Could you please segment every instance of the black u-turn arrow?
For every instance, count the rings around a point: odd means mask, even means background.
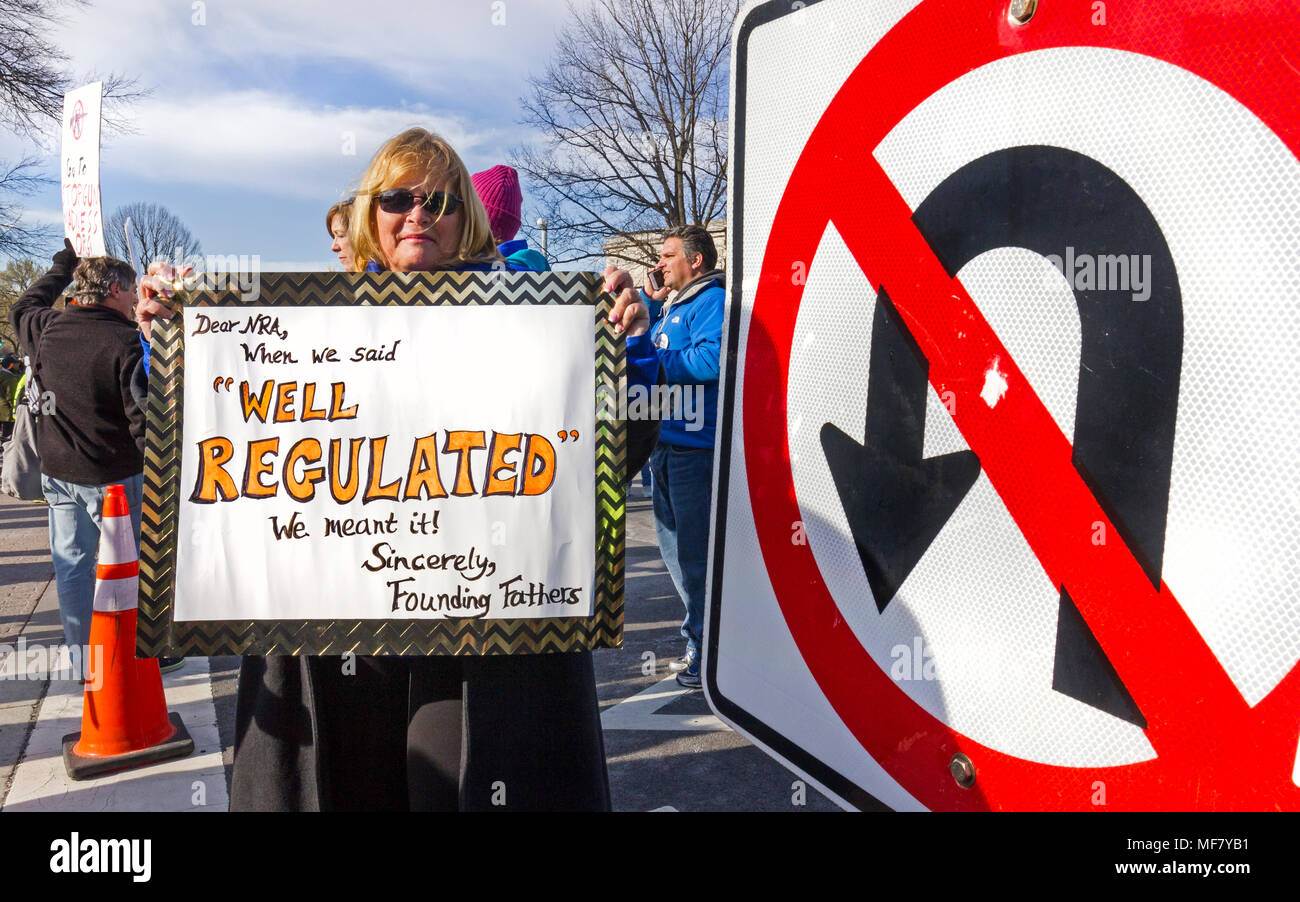
[[[822,445],[878,610],[882,613],[978,477],[980,466],[975,453],[966,451],[922,459],[929,365],[882,288],[875,307],[868,381],[868,403],[863,443],[859,444],[829,422],[821,430]]]
[[[1081,351],[1072,462],[1154,586],[1160,585],[1183,343],[1181,294],[1172,257],[1159,226],[1137,193],[1114,172],[1085,155],[1057,147],[1029,146],[999,150],[967,164],[936,187],[915,212],[913,220],[950,276],[983,252],[1002,247],[1021,247],[1066,261],[1091,261],[1094,272],[1067,272],[1081,317]],[[971,486],[979,470],[970,451],[921,460],[927,366],[882,290],[874,319],[865,441],[859,446],[828,423],[822,430],[823,446],[877,604],[882,611]],[[1145,728],[1145,720],[1062,586],[1053,686],[1058,691]],[[1126,285],[1098,284],[1098,263],[1118,274],[1120,256],[1147,268],[1145,286],[1130,272]]]

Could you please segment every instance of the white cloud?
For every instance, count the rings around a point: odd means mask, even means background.
[[[331,202],[351,188],[380,142],[414,124],[443,133],[473,170],[505,161],[508,149],[532,136],[518,125],[517,97],[526,91],[525,76],[542,71],[554,52],[556,30],[570,15],[560,0],[434,0],[402,5],[316,0],[312,3],[273,4],[260,0],[93,0],[87,7],[65,6],[65,22],[53,36],[79,74],[120,72],[137,77],[150,94],[127,109],[133,133],[105,135],[100,169],[107,203],[140,198],[119,196],[120,186],[176,209],[207,246],[257,246],[281,260],[276,269],[319,269],[333,261],[329,253],[310,263],[319,241],[304,237],[321,230],[313,217],[310,230],[288,229],[272,216],[240,216],[241,209],[266,209],[266,198],[284,199],[300,211]],[[42,150],[11,135],[0,134],[0,161]],[[59,204],[55,187],[31,200],[44,209]],[[343,153],[348,134],[355,138],[355,156]],[[45,154],[51,176],[57,172],[57,156]],[[504,12],[505,25],[492,24],[494,15]],[[207,24],[191,24],[201,9]]]
[[[261,0],[207,0],[201,3],[170,3],[160,10],[157,0],[98,0],[92,6],[67,17],[57,37],[80,69],[103,71],[139,70],[145,81],[162,86],[202,82],[213,70],[228,72],[233,65],[267,72],[284,65],[345,62],[373,69],[417,89],[435,90],[440,84],[477,81],[521,82],[526,73],[539,69],[552,53],[556,29],[568,16],[566,5],[555,0],[512,0],[465,2],[461,0],[400,4],[358,4],[349,0],[315,0],[310,4],[271,4]],[[204,25],[195,25],[201,8]]]
[[[24,210],[23,215],[24,221],[31,225],[45,225],[62,226],[64,221],[61,211],[57,210],[47,210],[41,209],[29,208]]]
[[[148,98],[133,110],[134,134],[105,138],[101,164],[102,178],[107,182],[117,171],[160,183],[222,186],[308,198],[342,196],[362,171],[372,153],[385,139],[414,124],[442,133],[465,158],[500,137],[493,131],[479,131],[455,117],[437,114],[421,108],[310,108],[290,96],[262,91],[238,91],[180,98]]]
[[[231,186],[290,196],[324,198],[344,194],[382,140],[414,124],[443,133],[471,167],[503,161],[509,148],[530,136],[516,125],[514,103],[459,114],[485,96],[512,97],[524,92],[526,74],[540,71],[553,53],[556,28],[568,17],[567,5],[554,0],[445,0],[400,6],[321,0],[308,4],[270,4],[260,0],[209,0],[160,4],[155,0],[96,0],[84,8],[68,7],[54,40],[70,55],[74,69],[84,73],[122,72],[135,76],[152,94],[128,108],[134,135],[105,135],[102,170],[106,185],[116,169],[167,185]],[[347,133],[355,137],[356,157],[342,154]],[[357,98],[358,106],[328,103],[331,96]],[[347,82],[329,70],[347,72]]]

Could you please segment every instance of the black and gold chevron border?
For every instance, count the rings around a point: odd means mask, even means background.
[[[596,569],[593,617],[490,620],[225,621],[177,622],[173,619],[183,420],[184,338],[181,315],[153,327],[146,433],[137,650],[139,656],[252,654],[257,655],[337,654],[452,655],[552,653],[622,645],[625,526],[626,430],[623,421],[598,418],[596,448]],[[623,392],[625,376],[624,340],[614,334],[606,319],[613,300],[601,292],[600,277],[590,273],[488,273],[273,273],[260,275],[260,293],[254,299],[231,291],[196,292],[185,298],[185,306],[281,305],[292,306],[535,304],[591,304],[595,313],[595,388]]]

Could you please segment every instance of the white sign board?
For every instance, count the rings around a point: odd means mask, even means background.
[[[65,234],[80,257],[106,255],[100,189],[100,158],[102,83],[96,82],[67,93],[64,99],[60,174]]]
[[[825,0],[811,4],[750,2],[738,24],[733,49],[730,305],[725,349],[705,664],[705,688],[717,713],[848,806],[906,809],[1295,809],[1300,700],[1299,426],[1288,391],[1300,326],[1294,286],[1300,283],[1300,140],[1291,68],[1272,36],[1300,29],[1294,5],[1251,17],[1196,1],[1106,15],[1102,4],[1056,0],[1019,23],[997,2],[980,11],[952,0]],[[1232,32],[1232,50],[1209,36]]]

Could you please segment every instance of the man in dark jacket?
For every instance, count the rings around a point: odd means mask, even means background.
[[[49,507],[49,532],[64,635],[69,647],[84,648],[88,646],[102,508],[107,484],[124,484],[137,540],[140,526],[145,415],[135,398],[143,396],[142,351],[132,317],[137,283],[131,265],[111,257],[79,259],[67,241],[50,270],[23,295],[10,311],[10,320],[31,363],[31,374],[43,403],[36,421],[36,442],[41,461],[42,488]],[[75,276],[73,298],[66,310],[53,310],[53,304]]]

